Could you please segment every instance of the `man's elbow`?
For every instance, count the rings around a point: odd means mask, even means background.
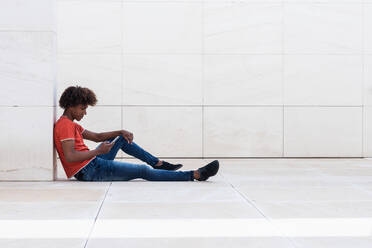
[[[71,155],[66,155],[65,158],[66,162],[70,163],[74,162],[72,158],[71,159]]]

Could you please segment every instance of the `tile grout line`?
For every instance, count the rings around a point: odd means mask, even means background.
[[[120,23],[121,31],[120,29],[121,35],[121,57],[121,81],[121,104],[120,108],[121,112],[120,114],[121,118],[121,129],[124,129],[123,120],[124,119],[123,114],[124,96],[125,85],[124,84],[124,16],[124,3],[125,2],[121,1],[121,8]]]
[[[53,64],[53,77],[54,75],[53,86],[53,127],[57,120],[58,105],[57,102],[59,103],[57,96],[58,88],[58,57],[59,59],[58,52],[58,38],[57,33],[58,35],[57,12],[57,3],[55,3],[53,7],[54,15],[55,26],[56,36],[53,40],[53,55],[54,61],[52,62]],[[53,181],[56,181],[58,178],[58,173],[57,154],[56,147],[54,141],[53,142],[53,167],[52,172],[53,176]],[[52,134],[52,138],[54,135],[54,128],[53,129]]]
[[[202,159],[206,158],[205,157],[205,96],[204,98],[205,90],[205,54],[204,56],[205,49],[204,45],[205,33],[204,23],[205,15],[205,1],[203,0],[201,3],[201,34],[202,32],[201,39],[201,68],[202,92],[202,108],[201,106],[202,114],[201,119],[202,125],[202,155]]]
[[[181,107],[194,107],[192,108],[208,107],[212,108],[213,107],[237,107],[258,108],[267,107],[278,108],[282,108],[284,104],[276,105],[244,105],[240,104],[230,105],[223,104],[215,105],[206,105],[208,104],[202,105],[203,104],[197,105],[178,104],[168,105],[151,105],[141,104],[143,105],[135,104],[127,105],[129,104],[123,104],[123,106],[128,107],[154,107],[158,108],[163,107],[168,107],[172,108]],[[360,108],[364,106],[362,105],[284,105],[284,107],[289,108],[317,108],[321,107],[326,108],[324,107],[333,108]],[[0,105],[0,107],[56,107],[54,106],[30,105],[29,105]],[[97,105],[94,107],[117,107],[121,105],[119,105]]]
[[[253,202],[246,197],[236,188],[235,187],[223,174],[224,173],[219,174],[222,176],[227,183],[228,184],[230,185],[232,189],[240,195],[247,203],[251,205],[266,219],[268,218]]]
[[[361,153],[362,157],[365,157],[365,125],[365,103],[364,92],[365,84],[364,86],[365,76],[365,28],[365,1],[362,1],[361,6],[362,12],[361,16],[362,22],[361,21],[362,27],[362,35],[361,33],[362,39],[362,45],[361,43],[362,49],[362,88],[362,114],[362,149]]]
[[[284,32],[285,18],[284,20],[285,4],[283,0],[281,3],[281,10],[282,14],[281,21],[281,66],[281,79],[282,99],[282,157],[285,157],[285,118],[285,111],[284,106],[285,98],[284,93],[285,95],[285,88],[284,90],[285,85],[284,78],[284,47],[285,49],[284,40]]]
[[[187,160],[200,159],[214,159],[235,160],[239,160],[243,159],[250,160],[362,160],[365,158],[361,157],[218,157],[214,156],[196,157],[180,157],[162,156],[158,156],[158,158],[167,159],[183,159]],[[118,156],[115,158],[120,159],[135,159],[135,158],[128,156],[126,156],[122,157]]]
[[[197,105],[178,104],[168,105],[151,105],[141,104],[143,105],[135,104],[125,104],[121,105],[119,104],[117,105],[98,105],[94,106],[95,108],[100,107],[121,107],[119,106],[128,107],[195,107],[193,108],[208,107],[210,108],[215,107],[239,107],[256,108],[269,107],[282,108],[284,104],[276,105],[246,105],[240,104],[228,105],[224,104],[214,105],[211,104],[207,105],[201,105],[203,104]],[[321,107],[336,108],[360,108],[364,106],[362,105],[284,105],[284,107],[289,108],[317,108]],[[0,105],[0,108],[9,107],[25,107],[23,108],[39,107],[52,108],[58,106],[48,105]]]
[[[124,69],[125,71],[124,64],[124,59],[125,61],[124,54],[124,10],[125,12],[124,5],[124,1],[121,1],[121,9],[120,22],[121,42],[120,46],[121,48],[121,52],[120,56],[121,60],[121,66],[120,70],[121,74],[120,73],[121,79],[121,96],[120,115],[120,127],[122,131],[124,128],[123,119],[124,121],[124,111],[123,111],[125,99],[124,96],[125,87],[124,82]],[[119,153],[119,155],[121,151],[122,152],[121,150]]]
[[[292,238],[284,234],[278,226],[276,226],[275,222],[274,224],[271,218],[265,215],[263,211],[254,203],[247,197],[238,190],[221,172],[221,175],[225,180],[232,188],[232,189],[240,195],[246,202],[257,210],[264,218],[265,219],[271,223],[275,229],[277,229],[281,234],[281,238],[282,238],[288,241],[292,246],[292,247],[296,248],[298,247],[295,242]]]
[[[110,188],[112,184],[112,182],[110,182],[109,186],[107,188],[103,199],[101,203],[97,213],[95,217],[93,225],[92,225],[90,230],[88,236],[84,245],[84,248],[86,248],[89,241],[92,233],[94,229],[95,225],[95,224],[100,213],[102,207],[105,201],[107,194],[108,193]]]
[[[223,56],[227,56],[225,55],[232,56],[259,55],[293,55],[316,56],[328,55],[341,56],[359,56],[363,54],[354,52],[350,53],[300,53],[296,52],[290,53],[244,53],[246,52],[238,53],[222,53],[224,52],[216,53],[212,53],[208,52],[202,53],[203,52],[198,53],[192,52],[125,52],[122,54],[127,55],[204,55]],[[60,55],[120,55],[120,52],[110,52],[112,53],[106,52],[59,52]],[[372,55],[372,52],[366,52],[367,55]]]

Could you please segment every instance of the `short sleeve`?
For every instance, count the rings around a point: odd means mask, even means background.
[[[80,125],[76,123],[77,129],[80,134],[84,132],[85,129]]]
[[[74,140],[75,138],[75,125],[74,127],[73,123],[68,123],[59,128],[58,132],[58,136],[60,141],[69,140]]]

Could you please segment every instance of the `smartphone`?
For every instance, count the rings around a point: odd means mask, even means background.
[[[111,143],[115,143],[120,137],[121,136],[117,136],[112,142],[111,140]]]

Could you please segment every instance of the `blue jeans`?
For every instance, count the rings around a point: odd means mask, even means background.
[[[130,144],[121,136],[115,143],[109,153],[100,155],[87,164],[87,165],[73,176],[80,181],[128,181],[133,179],[140,178],[150,181],[194,181],[193,171],[171,171],[156,169],[153,168],[144,164],[138,164],[116,161],[114,159],[119,149],[123,150],[126,153],[137,158],[146,163],[153,166],[158,163],[159,159],[144,150],[133,142]],[[107,141],[111,141],[115,138],[113,138]]]

